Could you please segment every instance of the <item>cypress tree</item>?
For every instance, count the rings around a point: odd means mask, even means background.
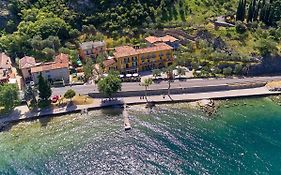
[[[247,21],[248,23],[253,21],[253,13],[254,15],[253,10],[254,10],[253,7],[253,1],[251,1],[250,5],[249,3],[248,12]]]
[[[255,9],[254,19],[252,20],[257,21],[259,16],[262,4],[261,0],[259,0],[257,4],[256,11]]]
[[[41,100],[48,100],[50,97],[52,93],[52,92],[49,82],[43,78],[42,74],[40,73],[38,77],[38,84],[39,96]]]
[[[242,14],[242,20],[243,22],[246,16],[246,9],[247,1],[245,0],[243,0]]]
[[[242,13],[243,5],[243,0],[239,0],[239,1],[236,14],[236,20],[238,21],[242,21],[243,19],[242,20],[243,13],[242,15],[243,11]]]
[[[256,21],[257,19],[257,4],[256,0],[253,0],[253,17],[252,21]]]

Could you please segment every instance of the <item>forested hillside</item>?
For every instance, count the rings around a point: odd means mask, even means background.
[[[209,0],[199,1],[193,0],[189,1],[181,0],[78,0],[12,0],[8,3],[2,0],[2,11],[9,11],[8,15],[6,14],[3,20],[7,20],[1,23],[0,27],[2,35],[0,39],[0,49],[4,50],[14,57],[19,57],[25,54],[38,55],[36,56],[47,57],[57,51],[56,48],[49,48],[50,42],[45,42],[40,44],[43,46],[34,48],[33,45],[39,40],[44,40],[49,41],[48,38],[50,36],[60,41],[59,48],[68,41],[72,44],[80,34],[87,33],[95,34],[97,31],[110,37],[116,38],[121,36],[132,37],[142,33],[144,28],[157,28],[171,24],[176,24],[182,22],[188,22],[192,24],[198,24],[205,21],[208,17],[226,13],[230,11],[234,12],[236,4],[235,0],[230,1],[226,0]],[[44,53],[35,51],[45,49]]]
[[[274,53],[275,55],[280,53],[280,35],[281,31],[279,22],[281,15],[281,0],[170,0],[12,0],[8,1],[0,0],[0,23],[0,51],[5,51],[13,58],[19,58],[25,55],[30,55],[42,60],[49,60],[58,52],[62,52],[69,53],[75,60],[76,50],[79,42],[90,40],[106,40],[109,47],[127,43],[131,43],[136,44],[141,43],[143,36],[148,35],[146,31],[156,31],[170,29],[174,29],[181,30],[192,36],[196,37],[196,45],[183,45],[183,60],[195,57],[191,62],[197,62],[199,65],[199,60],[216,59],[220,60],[226,57],[226,51],[212,50],[216,47],[210,41],[215,38],[227,48],[227,52],[232,52],[229,56],[230,60],[239,60],[254,55],[264,55]],[[229,22],[236,25],[236,27],[228,28],[218,28],[214,27],[212,21],[220,16],[230,16]],[[212,56],[217,58],[208,58]]]

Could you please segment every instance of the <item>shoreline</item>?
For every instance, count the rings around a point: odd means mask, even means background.
[[[88,111],[97,110],[105,108],[110,108],[116,106],[121,107],[125,105],[131,106],[136,105],[141,105],[149,103],[154,104],[162,104],[181,103],[185,103],[203,100],[205,99],[216,100],[220,100],[237,98],[256,97],[261,97],[273,95],[277,95],[281,94],[281,92],[274,92],[270,91],[265,87],[256,88],[233,90],[222,91],[208,92],[197,93],[183,94],[174,94],[169,97],[165,94],[165,98],[161,95],[152,96],[148,96],[148,102],[144,99],[140,99],[140,97],[129,97],[117,98],[117,100],[108,101],[106,102],[102,102],[103,99],[99,98],[100,99],[94,99],[97,103],[86,105],[65,107],[57,109],[47,109],[40,111],[36,112],[26,111],[27,106],[22,106],[16,107],[13,113],[6,117],[0,119],[0,125],[5,125],[11,123],[17,123],[27,121],[31,121],[36,120],[40,118],[53,117],[61,116],[73,113],[81,113],[81,115],[83,111]]]

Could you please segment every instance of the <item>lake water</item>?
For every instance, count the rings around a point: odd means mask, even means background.
[[[91,112],[87,115],[77,114],[49,119],[44,119],[12,126],[5,132],[0,132],[0,174],[53,174],[133,174],[281,174],[281,107],[275,104],[269,98],[258,98],[260,99],[235,100],[224,102],[215,117],[209,119],[200,111],[188,108],[186,104],[161,105],[149,112],[140,105],[129,109],[130,119],[133,129],[127,132],[124,131],[121,110],[104,110]]]

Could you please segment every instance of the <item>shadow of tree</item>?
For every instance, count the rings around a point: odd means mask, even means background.
[[[39,120],[41,127],[47,127],[48,125],[48,123],[53,119],[50,117],[42,117],[44,118],[39,118]]]

